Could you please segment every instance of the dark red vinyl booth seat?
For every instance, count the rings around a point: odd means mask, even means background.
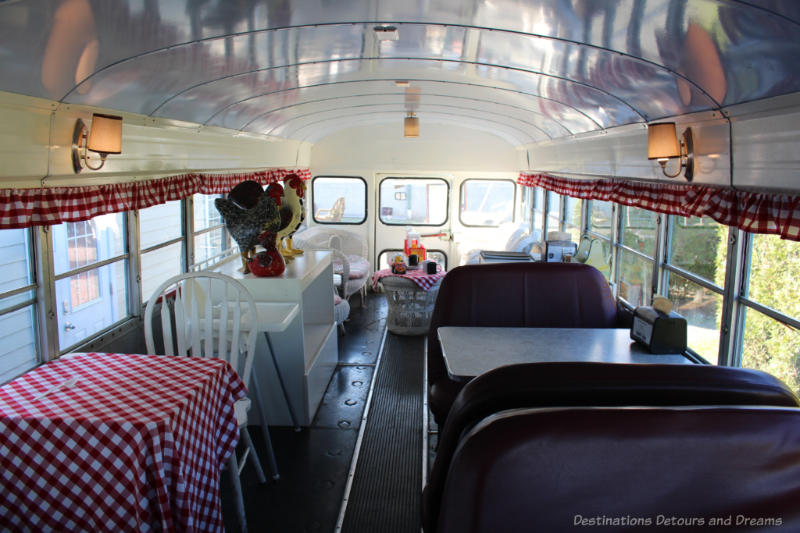
[[[467,265],[456,267],[442,280],[433,312],[427,340],[428,360],[429,405],[437,424],[442,425],[454,400],[464,383],[452,380],[448,376],[437,335],[437,328],[444,326],[613,328],[628,325],[620,313],[606,280],[596,268],[580,263],[544,263],[526,262]]]
[[[800,532],[800,409],[773,407],[714,407],[589,408],[579,407],[508,410],[483,420],[463,438],[454,456],[444,491],[437,533],[487,533],[589,531],[609,532],[632,531],[692,531]]]
[[[800,400],[784,383],[769,374],[756,370],[706,365],[620,364],[588,362],[538,363],[500,367],[470,381],[457,396],[446,422],[440,432],[437,452],[422,498],[423,524],[426,533],[435,533],[446,480],[455,453],[463,436],[482,420],[498,412],[517,408],[605,406],[678,406],[714,405],[800,407]]]

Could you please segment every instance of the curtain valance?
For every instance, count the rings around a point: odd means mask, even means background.
[[[686,185],[638,182],[630,180],[614,180],[606,179],[586,180],[570,179],[543,174],[521,172],[517,181],[522,185],[541,188],[560,194],[588,200],[608,201],[666,214],[700,217],[707,216],[720,223],[754,233],[776,234],[785,239],[800,241],[800,196],[785,194],[755,192],[700,185]]]
[[[46,187],[26,189],[0,189],[0,229],[22,228],[38,225],[50,225],[87,220],[100,215],[144,208],[174,200],[179,200],[195,194],[225,194],[241,181],[254,180],[264,186],[284,179],[287,174],[295,173],[305,180],[312,178],[309,169],[272,169],[244,173],[212,174],[190,173],[163,178],[133,182],[77,187]]]

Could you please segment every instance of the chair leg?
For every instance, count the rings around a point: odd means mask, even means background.
[[[250,457],[256,470],[258,481],[262,484],[266,482],[266,478],[257,453],[248,430],[246,426],[242,426],[240,429],[240,435],[244,444],[247,446],[250,451]]]
[[[261,422],[262,434],[264,438],[267,455],[271,476],[273,480],[278,480],[280,476],[278,469],[277,463],[272,444],[267,421],[263,406],[260,389],[256,375],[255,367],[252,368],[251,377],[252,390],[259,408]]]
[[[247,533],[247,525],[244,502],[242,487],[238,471],[238,466],[235,449],[231,454],[231,456],[228,461],[228,468],[234,493],[237,518],[241,533]]]
[[[297,420],[293,405],[289,397],[282,374],[276,356],[269,334],[265,331],[265,336],[279,381],[290,415],[295,431],[298,432],[302,430]]]

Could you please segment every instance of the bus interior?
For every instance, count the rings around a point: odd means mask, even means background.
[[[800,191],[800,3],[795,0],[366,0],[351,2],[323,0],[0,0],[0,394],[31,373],[75,354],[148,354],[144,313],[168,302],[158,289],[175,276],[214,271],[239,281],[257,302],[286,304],[282,322],[256,340],[253,366],[263,398],[253,399],[246,427],[268,478],[267,482],[242,458],[240,476],[223,468],[220,489],[224,530],[299,532],[615,531],[673,527],[683,530],[795,531],[800,524]],[[13,519],[22,485],[0,473],[0,531],[71,530],[54,512]],[[223,208],[252,213],[272,201],[281,225],[273,247]],[[685,325],[685,339],[665,355],[630,336],[635,328],[651,341],[655,324],[670,317]],[[458,372],[447,355],[458,351],[484,362],[516,349],[545,356]],[[286,249],[285,270],[261,278],[243,255]],[[587,330],[617,330],[616,344],[599,344]],[[0,445],[0,466],[11,472],[11,448]],[[567,332],[555,338],[527,337],[541,330]],[[656,306],[656,323],[640,318]],[[401,261],[406,277],[390,272]]]

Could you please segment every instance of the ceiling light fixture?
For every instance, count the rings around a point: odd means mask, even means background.
[[[379,41],[390,41],[398,40],[399,37],[397,28],[395,26],[387,25],[377,25],[373,29]]]
[[[409,137],[414,138],[419,137],[419,119],[413,112],[409,112],[407,116],[404,119],[404,137]]]
[[[102,168],[109,154],[120,154],[122,146],[122,117],[102,114],[92,114],[91,130],[87,129],[81,118],[77,120],[73,134],[72,151],[72,162],[75,173],[79,173],[84,166],[92,170],[98,170]],[[98,152],[100,164],[95,166],[90,165],[91,158],[87,151]]]
[[[684,130],[681,140],[678,140],[676,126],[674,122],[648,124],[648,160],[656,159],[661,167],[663,175],[670,178],[678,177],[683,169],[685,169],[684,175],[687,181],[692,181],[694,168],[694,142],[692,130],[688,127]],[[677,171],[672,174],[667,172],[666,165],[669,160],[678,157],[680,165]]]

